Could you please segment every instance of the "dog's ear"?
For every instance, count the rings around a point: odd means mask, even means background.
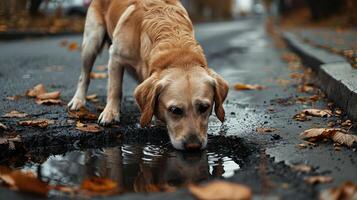
[[[225,111],[223,107],[223,103],[227,96],[229,89],[229,87],[226,81],[219,75],[212,70],[209,70],[210,74],[213,78],[214,80],[213,84],[214,90],[214,94],[215,110],[216,116],[223,124],[225,116]]]
[[[154,114],[154,112],[157,100],[159,93],[161,90],[162,86],[159,82],[159,79],[154,75],[147,79],[136,88],[134,92],[134,96],[138,105],[139,105],[141,112],[140,124],[142,128],[143,127],[147,126],[151,121]]]

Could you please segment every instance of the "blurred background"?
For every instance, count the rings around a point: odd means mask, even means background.
[[[182,0],[183,5],[187,8],[193,21],[197,22],[218,21],[244,18],[249,17],[266,14],[270,16],[274,16],[277,22],[287,26],[296,25],[316,25],[345,27],[356,26],[357,22],[357,1],[355,0],[256,0]],[[83,24],[87,9],[92,0],[0,0],[0,32],[15,31],[41,31],[50,33],[67,32],[81,32],[83,29]]]

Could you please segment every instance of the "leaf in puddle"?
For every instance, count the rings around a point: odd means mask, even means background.
[[[53,91],[55,92],[43,93],[36,96],[38,98],[36,99],[42,100],[55,99],[59,99],[59,98],[61,94],[61,92],[57,91]]]
[[[7,126],[6,126],[2,123],[0,121],[0,130],[6,130],[7,128]]]
[[[260,127],[256,129],[257,132],[262,133],[273,132],[277,130],[278,129],[272,128],[266,128]]]
[[[50,99],[42,100],[38,99],[34,102],[36,102],[36,104],[41,105],[55,105],[62,104],[62,101],[59,99]]]
[[[228,200],[232,199],[239,200],[247,200],[252,198],[252,192],[250,188],[246,186],[240,184],[232,183],[224,181],[214,181],[212,182],[202,186],[190,185],[188,188],[193,195],[198,199],[203,199],[207,200],[214,199]]]
[[[43,84],[39,84],[37,85],[33,88],[29,90],[26,92],[26,96],[31,97],[36,97],[41,94],[43,94],[47,92],[45,86]]]
[[[305,182],[312,185],[323,183],[329,183],[333,181],[333,178],[330,176],[313,176],[305,178]]]
[[[290,167],[295,171],[297,171],[307,173],[311,172],[312,168],[311,166],[304,164],[296,164],[298,165],[294,165]]]
[[[88,178],[83,181],[80,187],[81,190],[87,190],[87,191],[99,194],[104,193],[104,194],[113,193],[113,194],[119,192],[118,184],[110,179],[104,178],[92,177],[94,178]]]
[[[260,85],[256,85],[258,84],[254,85],[248,84],[237,83],[234,85],[234,89],[237,90],[261,90],[265,89],[265,87]]]
[[[107,73],[101,73],[91,72],[90,74],[90,78],[93,79],[103,79],[107,78]]]
[[[22,113],[18,111],[14,110],[10,112],[3,115],[2,117],[7,118],[23,118],[28,116],[28,114],[26,113]]]
[[[86,109],[84,108],[80,108],[80,110],[76,111],[68,111],[68,114],[70,118],[85,120],[97,120],[98,118],[98,116],[96,114],[92,113]]]
[[[53,120],[43,119],[38,119],[34,120],[30,120],[22,121],[18,122],[19,125],[24,126],[31,126],[36,127],[45,128],[52,124],[54,124],[54,121]]]
[[[301,139],[306,139],[310,141],[315,141],[323,139],[330,139],[337,143],[345,145],[349,147],[350,147],[354,144],[352,143],[357,143],[357,135],[348,134],[345,130],[337,128],[315,128],[307,130],[300,134]]]
[[[352,200],[357,199],[357,183],[347,182],[337,187],[325,190],[320,193],[319,198],[321,200]]]
[[[98,133],[103,131],[103,129],[97,124],[84,124],[79,122],[79,124],[77,121],[76,128],[76,129],[84,132],[94,133]]]
[[[9,187],[14,190],[18,190],[19,191],[24,192],[45,196],[47,195],[50,189],[49,185],[46,183],[38,179],[33,173],[29,172],[23,172],[20,170],[16,170],[6,173],[1,173],[0,175],[0,179]]]

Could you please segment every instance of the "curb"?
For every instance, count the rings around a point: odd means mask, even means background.
[[[58,36],[63,36],[76,35],[81,33],[71,32],[62,32],[58,33],[42,32],[24,32],[11,31],[7,32],[0,32],[0,41],[11,41],[24,39],[35,38]]]
[[[353,120],[357,120],[357,70],[353,68],[347,60],[341,56],[327,52],[327,51],[312,46],[305,43],[292,33],[284,32],[283,37],[290,48],[302,58],[303,63],[317,72],[318,84],[319,86],[327,95],[331,99],[340,107],[346,111],[348,116]]]

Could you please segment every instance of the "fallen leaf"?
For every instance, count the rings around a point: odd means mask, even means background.
[[[320,193],[319,198],[321,200],[353,200],[357,199],[357,183],[347,182],[337,187],[325,190]]]
[[[290,76],[290,78],[295,79],[301,79],[304,75],[305,74],[297,73],[291,73]]]
[[[333,140],[333,141],[347,146],[350,147],[354,144],[352,143],[357,143],[357,135],[348,134],[345,130],[337,128],[315,128],[307,130],[300,134],[301,139],[306,139],[310,141],[315,141],[323,139],[329,139]]]
[[[262,133],[273,132],[277,130],[274,128],[266,128],[260,127],[256,129],[257,132]]]
[[[333,178],[329,176],[313,176],[305,178],[305,182],[309,184],[315,185],[316,184],[325,183],[329,183],[333,181]]]
[[[296,62],[300,61],[300,58],[295,54],[290,52],[286,52],[281,55],[281,59],[285,61],[286,62],[290,62],[288,63],[292,62]]]
[[[232,200],[248,200],[252,198],[252,192],[250,188],[246,186],[239,184],[222,181],[214,181],[212,182],[201,186],[191,185],[188,187],[191,193],[198,199],[211,200],[209,199]]]
[[[37,119],[35,120],[30,120],[22,121],[18,122],[19,125],[24,126],[32,126],[36,127],[45,128],[50,125],[55,123],[54,122],[53,120],[43,119]]]
[[[28,116],[28,114],[19,112],[15,110],[14,111],[10,111],[12,112],[7,113],[1,117],[8,118],[23,118]]]
[[[90,74],[90,78],[93,79],[103,79],[107,78],[107,73],[101,73],[91,72]]]
[[[278,79],[276,80],[277,84],[284,86],[285,86],[291,83],[290,82],[289,80],[282,79]]]
[[[307,109],[303,110],[299,113],[302,113],[306,115],[318,117],[331,117],[332,115],[332,111],[325,109],[326,110],[314,109]]]
[[[37,103],[35,104],[42,105],[55,105],[62,104],[62,100],[58,99],[51,99],[41,100],[37,99],[35,102]]]
[[[33,88],[29,90],[26,92],[26,96],[31,97],[36,97],[41,94],[43,94],[47,92],[44,85],[43,84],[39,84],[37,85]]]
[[[118,191],[118,187],[117,183],[109,179],[104,178],[92,177],[94,178],[89,178],[84,180],[82,183],[80,188],[83,190],[87,190],[91,192],[99,193],[116,192]]]
[[[335,112],[336,115],[341,115],[342,114],[342,110],[338,109],[336,109]]]
[[[290,167],[295,171],[297,171],[307,173],[311,172],[312,168],[311,166],[304,164],[296,164],[298,165],[294,165]]]
[[[18,190],[22,192],[26,192],[43,196],[46,196],[50,188],[48,184],[38,179],[33,173],[29,172],[23,172],[20,170],[14,170],[9,173],[5,174],[1,173],[0,175],[0,179],[9,187],[14,190]]]
[[[85,120],[97,120],[98,118],[99,117],[95,114],[90,112],[86,109],[84,108],[80,108],[80,110],[76,111],[68,111],[68,114],[70,118]]]
[[[59,91],[55,91],[53,92],[38,94],[36,97],[37,99],[42,100],[54,99],[58,99],[60,97],[61,93]]]
[[[255,85],[247,84],[237,83],[234,85],[234,89],[237,90],[261,90],[265,89],[265,87],[260,85]]]
[[[307,121],[311,120],[311,117],[306,115],[305,113],[299,113],[295,115],[294,114],[293,119],[294,119],[298,121]]]
[[[68,46],[68,50],[72,52],[75,51],[79,50],[78,49],[78,44],[75,42],[71,42]]]
[[[97,98],[97,94],[91,94],[93,95],[89,95],[85,98],[88,100],[94,103],[100,102],[99,101]]]
[[[4,130],[8,129],[7,128],[4,124],[0,123],[0,129]]]
[[[343,122],[342,121],[341,126],[347,127],[352,126],[352,121],[351,120],[347,120]]]
[[[97,124],[87,124],[77,123],[76,125],[76,129],[84,132],[97,133],[101,132],[102,131],[104,130]]]
[[[297,90],[299,91],[297,92],[304,92],[307,93],[312,92],[316,89],[314,87],[307,85],[301,85],[303,86],[299,86]]]

